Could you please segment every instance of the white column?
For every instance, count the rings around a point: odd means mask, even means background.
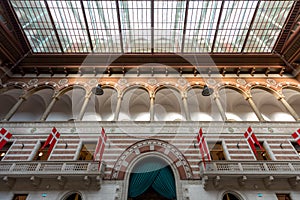
[[[43,121],[45,121],[50,113],[53,107],[58,99],[58,96],[54,95],[52,98],[52,99],[50,103],[47,107],[42,116],[40,120]]]
[[[258,109],[251,96],[249,96],[245,98],[251,107],[253,111],[254,111],[256,115],[260,122],[261,121],[265,121],[265,120],[262,115]]]
[[[155,98],[154,94],[150,94],[150,121],[154,121],[154,104]]]
[[[92,93],[90,91],[85,97],[84,101],[79,114],[78,119],[79,120],[81,121],[82,120],[84,115],[89,101]]]
[[[123,96],[122,95],[122,94],[118,96],[118,98],[116,108],[114,117],[114,121],[117,121],[119,117],[120,109],[122,101]]]
[[[187,101],[187,95],[185,92],[183,95],[182,93],[182,98],[185,114],[186,120],[189,121],[191,120],[190,114]]]
[[[20,96],[18,101],[10,110],[4,118],[3,121],[9,121],[10,119],[15,113],[19,108],[24,101],[26,100],[25,96]]]
[[[226,121],[227,119],[226,115],[221,103],[218,95],[216,93],[214,96],[214,99],[216,103],[218,109],[220,113],[223,120]]]
[[[297,113],[296,112],[291,106],[285,99],[284,96],[280,96],[278,99],[284,106],[293,117],[296,121],[300,121],[300,119]]]

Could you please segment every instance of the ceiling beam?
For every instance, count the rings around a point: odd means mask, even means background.
[[[254,11],[253,17],[250,23],[249,28],[246,35],[241,51],[242,52],[244,52],[245,47],[247,43],[247,41],[249,37],[251,30],[257,14],[261,1],[262,0],[259,0],[256,7],[255,12]]]
[[[225,0],[222,0],[222,2],[219,15],[218,19],[215,33],[212,45],[211,52],[215,52],[214,51],[216,40],[218,33],[220,24],[221,18],[223,11]]]
[[[123,39],[122,32],[121,21],[120,14],[119,1],[117,0],[115,0],[116,6],[117,15],[118,21],[118,26],[120,39],[121,53],[124,53],[124,48]]]
[[[91,38],[90,31],[89,31],[87,19],[84,7],[83,1],[81,0],[80,1],[82,10],[85,24],[87,33],[88,35],[89,42],[91,49],[92,52],[94,52],[94,49],[93,44]]]
[[[64,53],[64,50],[61,42],[60,39],[58,32],[55,25],[54,20],[51,14],[49,6],[47,0],[44,0],[45,4],[50,20],[53,27],[53,29],[55,33],[57,40],[58,41],[61,52]]]
[[[0,3],[5,11],[6,11],[5,13],[7,17],[7,19],[12,26],[14,31],[16,34],[18,42],[19,42],[24,55],[26,51],[27,52],[30,51],[31,48],[26,36],[25,37],[25,33],[23,31],[17,16],[13,8],[13,7],[9,1],[3,1],[0,1]]]
[[[151,52],[153,55],[154,51],[154,0],[151,0]]]
[[[186,1],[186,5],[185,16],[184,21],[183,34],[182,38],[181,53],[185,52],[184,51],[184,47],[185,41],[186,32],[187,20],[188,14],[189,4],[189,0]]]
[[[297,17],[299,17],[300,11],[300,1],[296,1],[293,5],[293,6],[286,20],[284,28],[281,31],[280,35],[277,40],[273,49],[275,52],[282,54],[282,51],[284,51],[287,41],[290,37],[292,33],[292,30],[295,25],[297,22]]]

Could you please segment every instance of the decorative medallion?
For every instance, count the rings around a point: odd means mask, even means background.
[[[58,84],[62,86],[63,85],[67,84],[68,83],[68,79],[63,79],[59,80]]]
[[[30,86],[34,85],[38,83],[38,79],[32,79],[28,81],[28,83]]]
[[[179,79],[178,79],[177,83],[182,86],[184,86],[185,85],[187,81],[185,79],[181,78]]]
[[[273,79],[268,79],[265,81],[269,84],[274,86],[275,84],[276,86],[276,81]]]
[[[271,133],[275,132],[274,131],[271,127],[268,127],[268,131]]]
[[[29,131],[32,133],[33,133],[38,129],[34,128],[33,128]]]
[[[147,83],[148,81],[148,84],[153,85],[154,85],[158,82],[157,81],[156,79],[148,79]]]
[[[207,84],[212,86],[216,84],[216,81],[213,79],[207,79],[206,82]]]
[[[231,133],[235,132],[233,131],[235,130],[231,127],[228,127],[228,131]]]
[[[94,86],[99,82],[95,79],[92,79],[88,81],[88,85],[93,86]]]
[[[238,79],[236,80],[238,84],[243,85],[243,86],[247,84],[247,82],[243,79]]]
[[[128,83],[128,81],[126,79],[122,78],[118,80],[118,84],[120,85],[124,85]]]

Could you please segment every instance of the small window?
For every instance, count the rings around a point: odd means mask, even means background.
[[[28,195],[29,194],[15,194],[13,198],[13,200],[26,200]]]
[[[212,160],[225,160],[224,152],[223,151],[222,142],[218,142],[214,143],[208,143],[208,148],[209,146],[210,153]]]
[[[41,149],[43,146],[45,142],[43,142],[42,141],[41,146],[35,156],[33,160],[38,161],[44,161],[48,160],[48,158],[50,154],[50,153],[48,154],[49,145],[48,145],[43,149]]]
[[[300,157],[300,145],[296,142],[291,142],[291,143],[296,151],[297,151],[297,152]]]
[[[223,197],[223,199],[221,200],[241,200],[233,194],[229,193],[226,193]]]
[[[82,200],[82,198],[80,194],[78,193],[74,193],[70,195],[66,198],[63,200]]]
[[[10,148],[12,144],[12,142],[7,142],[0,151],[0,161],[4,158],[7,152]]]
[[[267,151],[265,150],[261,150],[259,146],[255,144],[255,147],[257,152],[256,159],[259,160],[271,160],[269,156]],[[262,147],[263,147],[263,142],[259,142]]]
[[[93,160],[93,156],[95,151],[96,145],[96,143],[86,143],[82,144],[82,146],[79,156],[78,160]]]
[[[278,200],[291,200],[290,195],[288,194],[276,194]]]

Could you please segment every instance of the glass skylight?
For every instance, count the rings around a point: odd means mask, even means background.
[[[281,31],[285,24],[288,15],[295,1],[289,0],[284,1],[256,0],[235,1],[209,0],[191,0],[187,1],[179,0],[102,0],[10,0],[21,26],[34,53],[126,53],[258,53],[271,53]]]

